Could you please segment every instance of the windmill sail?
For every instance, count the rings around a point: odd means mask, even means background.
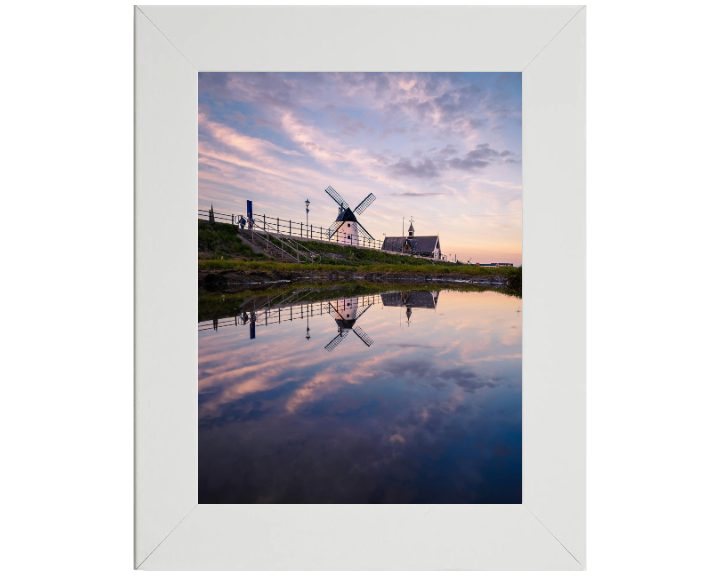
[[[338,192],[332,186],[328,186],[325,191],[340,207],[339,212],[334,223],[328,227],[328,240],[335,240],[342,243],[353,245],[365,245],[375,241],[374,237],[357,221],[357,216],[363,213],[377,199],[371,192],[353,211]]]
[[[355,215],[361,214],[375,201],[376,197],[371,192],[353,211]]]
[[[340,221],[336,221],[332,223],[332,224],[328,229],[328,240],[332,239],[332,238],[337,232],[344,222]]]
[[[332,341],[325,346],[325,348],[328,352],[332,352],[347,335],[349,331],[341,331]]]
[[[373,340],[359,327],[357,326],[353,328],[353,332],[369,347],[373,344]]]
[[[374,303],[370,303],[365,305],[360,308],[356,309],[353,318],[356,320],[360,318],[373,304]]]
[[[345,210],[350,207],[349,206],[340,195],[332,186],[328,186],[328,187],[325,191],[333,200]]]
[[[357,227],[361,235],[367,239],[371,240],[375,240],[359,222],[356,222]]]
[[[369,347],[373,344],[373,340],[360,328],[355,325],[355,321],[361,316],[372,306],[374,302],[367,302],[366,298],[361,299],[353,298],[349,300],[345,299],[336,306],[331,302],[327,303],[328,313],[334,315],[339,331],[338,335],[326,346],[326,350],[330,351],[334,350],[348,333],[352,331],[362,340],[365,345]]]

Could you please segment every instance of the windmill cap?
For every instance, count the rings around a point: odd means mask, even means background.
[[[343,221],[358,222],[354,214],[349,207],[337,215],[336,221]]]

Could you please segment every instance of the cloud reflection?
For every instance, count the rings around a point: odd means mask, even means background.
[[[402,307],[372,306],[362,318],[363,329],[375,340],[369,349],[357,338],[349,338],[329,355],[323,348],[337,333],[337,326],[330,316],[315,317],[309,322],[312,339],[305,338],[308,321],[256,326],[257,339],[250,340],[247,326],[230,326],[199,334],[199,385],[200,503],[503,503],[520,502],[521,472],[521,351],[519,339],[504,337],[517,326],[516,301],[498,293],[462,293],[441,291],[437,310],[414,309],[409,325]]]

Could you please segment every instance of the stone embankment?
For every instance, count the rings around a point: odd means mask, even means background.
[[[241,289],[246,285],[282,282],[290,282],[302,280],[315,280],[320,281],[333,280],[377,282],[408,282],[412,283],[439,282],[446,282],[450,283],[461,282],[470,284],[505,287],[510,287],[510,283],[507,277],[500,274],[481,277],[461,274],[447,273],[422,274],[406,272],[361,272],[345,271],[331,272],[307,270],[299,271],[272,271],[216,270],[206,271],[200,270],[198,277],[199,289],[209,291]]]

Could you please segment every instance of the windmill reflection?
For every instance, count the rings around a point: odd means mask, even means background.
[[[336,322],[337,334],[324,348],[331,353],[352,331],[368,348],[375,342],[356,322],[375,304],[390,307],[404,307],[408,325],[414,308],[436,309],[439,291],[418,290],[385,292],[377,294],[316,301],[321,293],[316,289],[305,289],[277,295],[273,297],[266,296],[247,299],[239,307],[238,314],[231,317],[209,319],[198,323],[198,331],[213,330],[231,326],[249,326],[250,339],[256,339],[256,329],[290,321],[305,320],[305,340],[310,340],[310,319],[316,316],[328,316]]]
[[[338,335],[324,347],[328,352],[332,352],[348,334],[351,331],[361,339],[366,346],[371,346],[373,341],[359,326],[355,326],[355,322],[372,306],[374,302],[368,302],[364,297],[361,303],[358,298],[352,298],[347,300],[337,301],[335,305],[331,302],[328,303],[329,313],[333,314],[338,327]]]

